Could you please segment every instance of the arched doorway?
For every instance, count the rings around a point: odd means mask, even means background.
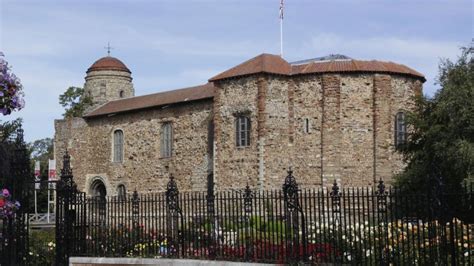
[[[92,182],[90,190],[92,196],[100,198],[105,198],[107,195],[107,193],[105,185],[102,180],[97,179]]]

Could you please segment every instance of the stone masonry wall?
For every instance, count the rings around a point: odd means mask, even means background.
[[[342,186],[367,186],[373,184],[374,156],[373,111],[373,79],[372,75],[351,75],[351,76],[341,76],[340,122],[341,126],[341,143],[340,150],[336,151],[340,153],[341,163],[340,168]],[[331,183],[335,180],[327,180]]]
[[[340,114],[341,110],[341,79],[339,75],[322,75],[322,126],[322,168],[323,182],[331,182],[335,180],[340,183],[341,177],[341,140],[342,136],[341,131],[341,118]]]
[[[130,73],[122,71],[114,71],[103,70],[99,71],[92,71],[86,75],[86,81],[84,87],[85,92],[91,96],[93,100],[95,106],[105,103],[112,100],[120,99],[120,92],[123,91],[123,98],[134,97],[134,90]]]
[[[115,195],[118,184],[124,184],[129,192],[135,189],[142,192],[163,190],[171,172],[176,177],[180,190],[206,190],[208,171],[213,169],[216,189],[242,189],[247,184],[255,188],[275,188],[280,189],[286,175],[286,169],[291,165],[300,187],[329,186],[336,180],[344,186],[363,186],[374,185],[374,179],[382,178],[387,182],[404,167],[401,155],[394,149],[394,117],[399,110],[411,110],[414,106],[413,96],[421,93],[423,83],[412,78],[395,75],[377,74],[327,74],[297,76],[255,75],[216,82],[215,100],[199,101],[159,108],[85,120],[78,118],[56,121],[55,151],[59,174],[62,152],[67,148],[71,152],[74,175],[80,189],[89,192],[89,188],[94,179],[100,179],[107,185],[108,195]],[[235,130],[235,118],[241,114],[248,115],[251,120],[250,147],[236,147]],[[165,122],[173,122],[173,156],[169,158],[160,158],[160,137],[161,125]],[[112,135],[117,128],[124,131],[124,163],[112,163]],[[210,123],[214,123],[214,144],[208,144]],[[213,148],[213,157],[209,154]]]
[[[257,111],[258,99],[258,79],[254,76],[250,77],[230,80],[217,84],[216,94],[214,100],[215,149],[214,180],[218,188],[242,188],[247,183],[255,188],[258,184],[259,169],[258,142],[258,127],[257,123],[258,119]],[[249,115],[252,124],[250,136],[250,146],[246,147],[236,147],[235,130],[235,119],[239,114]]]
[[[298,179],[301,186],[309,187],[322,185],[321,171],[322,167],[321,146],[322,107],[322,81],[320,76],[310,75],[295,78],[294,97],[294,125],[292,125],[295,137],[293,145],[294,154],[292,160],[292,166],[294,170],[294,174]],[[308,119],[309,132],[305,132],[305,127],[306,119]]]
[[[66,146],[64,140],[73,137],[74,141],[69,143],[74,176],[79,188],[84,191],[89,192],[90,185],[96,179],[102,180],[107,188],[107,195],[115,195],[118,184],[124,184],[128,192],[135,189],[140,192],[159,191],[164,190],[170,174],[174,174],[180,190],[203,190],[206,186],[209,165],[207,143],[209,124],[211,120],[211,101],[202,101],[161,109],[162,108],[132,113],[120,114],[110,117],[95,118],[80,122],[82,128],[75,128],[68,126],[68,120],[56,122],[55,152],[57,160],[61,161],[61,150]],[[173,127],[173,155],[169,158],[161,158],[160,149],[160,137],[161,127],[164,122],[171,122]],[[113,132],[118,129],[124,130],[124,158],[122,163],[112,162]]]

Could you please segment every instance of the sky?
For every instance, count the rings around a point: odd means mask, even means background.
[[[59,104],[58,97],[70,86],[83,86],[86,69],[96,60],[107,55],[105,47],[109,41],[112,47],[111,55],[122,60],[131,69],[136,96],[202,84],[213,76],[261,53],[280,54],[279,0],[112,0],[28,0],[0,0],[0,50],[12,67],[12,71],[20,78],[24,87],[26,107],[8,116],[0,117],[0,121],[8,121],[20,117],[24,119],[25,139],[29,141],[54,136],[54,119],[61,119],[64,110]],[[283,30],[283,56],[289,62],[331,54],[343,54],[356,59],[391,61],[404,64],[424,74],[428,80],[424,83],[424,93],[432,96],[439,87],[435,84],[440,58],[455,60],[460,53],[460,47],[468,45],[474,36],[473,16],[474,12],[473,0],[352,0],[285,0]]]

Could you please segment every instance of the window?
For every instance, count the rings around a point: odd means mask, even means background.
[[[303,124],[304,128],[303,129],[304,133],[308,134],[310,131],[310,122],[308,118],[305,118],[304,121],[304,126]]]
[[[172,127],[171,123],[166,123],[162,125],[161,140],[161,157],[171,157],[172,155],[172,143],[173,145]]]
[[[250,145],[250,126],[251,126],[250,122],[250,118],[245,116],[240,116],[236,118],[236,146],[239,147],[245,147]]]
[[[406,139],[407,135],[406,131],[405,114],[404,112],[398,112],[395,117],[395,147],[398,148],[402,145],[406,143]]]
[[[117,196],[119,200],[125,200],[126,198],[126,190],[125,185],[121,184],[119,186],[118,184],[117,191]]]
[[[122,162],[123,160],[123,131],[121,130],[115,130],[113,136],[113,161],[116,162]]]
[[[106,84],[105,82],[101,82],[100,85],[100,96],[106,96]]]
[[[122,98],[124,97],[124,92],[122,89],[119,93],[119,97]]]

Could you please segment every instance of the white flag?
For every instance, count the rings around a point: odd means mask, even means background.
[[[279,13],[280,11],[279,15],[280,13],[280,19],[283,19],[284,15],[284,0],[281,0],[280,2],[280,6]]]
[[[49,160],[49,166],[48,177],[49,181],[53,181],[57,180],[56,171],[56,162],[53,158],[53,160]]]
[[[35,177],[34,182],[35,180],[35,189],[38,190],[40,189],[40,163],[39,161],[35,161],[34,175]]]

